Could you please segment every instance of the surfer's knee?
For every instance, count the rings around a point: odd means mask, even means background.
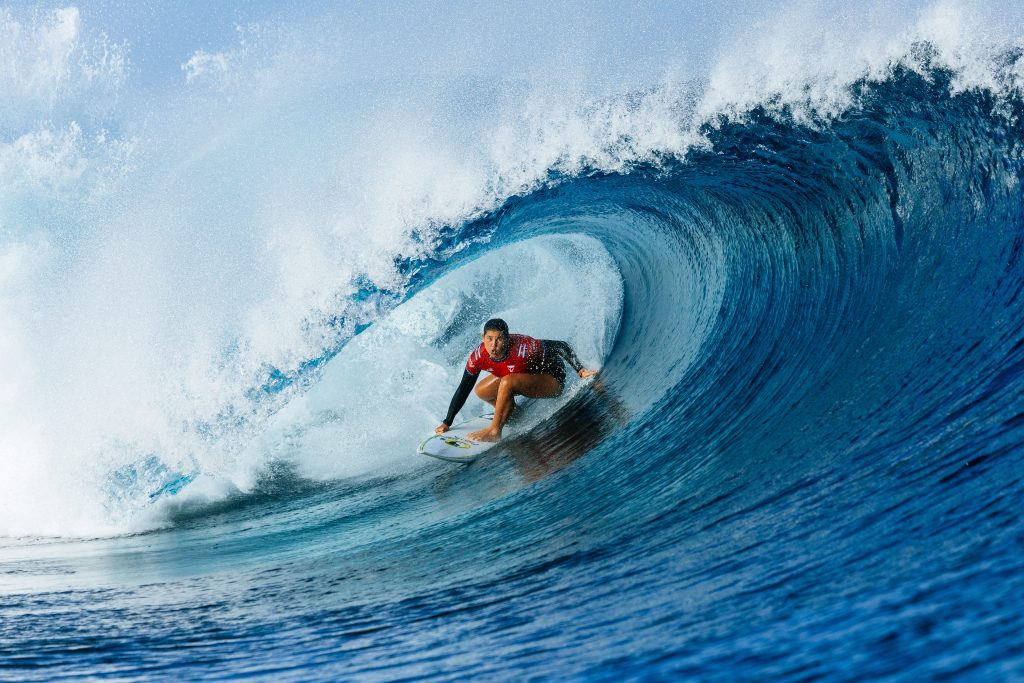
[[[485,401],[490,402],[494,400],[498,391],[499,385],[495,378],[487,378],[477,384],[474,391],[479,398]]]
[[[513,393],[518,380],[516,374],[510,374],[501,378],[498,384],[497,391],[498,394],[502,394],[509,395]]]

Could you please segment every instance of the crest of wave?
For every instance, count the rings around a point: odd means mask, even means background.
[[[986,89],[999,96],[1019,95],[1024,84],[1024,60],[1020,59],[1024,21],[1021,7],[997,3],[940,0],[906,10],[888,3],[834,6],[828,3],[793,3],[782,8],[771,18],[752,25],[723,45],[709,77],[699,110],[701,117],[738,116],[758,106],[772,110],[785,108],[799,121],[806,123],[837,117],[856,103],[850,86],[859,81],[884,81],[898,68],[907,68],[928,77],[935,68],[953,72],[952,94],[965,89]]]

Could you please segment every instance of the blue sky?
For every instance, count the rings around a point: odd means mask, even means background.
[[[122,0],[83,0],[77,3],[88,31],[104,31],[114,42],[127,42],[137,84],[154,84],[181,79],[181,66],[197,50],[216,52],[236,47],[239,26],[253,25],[300,32],[309,40],[335,44],[351,66],[348,76],[358,71],[368,76],[404,76],[423,70],[437,74],[448,70],[514,76],[516,71],[528,71],[573,62],[613,79],[638,72],[650,73],[653,64],[690,69],[706,62],[720,37],[757,19],[762,3],[739,0],[685,2],[599,2],[577,3],[523,2],[508,6],[475,2],[336,3],[301,0],[286,2],[126,2]]]

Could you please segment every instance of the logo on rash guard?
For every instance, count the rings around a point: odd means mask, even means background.
[[[510,365],[507,365],[508,369],[510,372],[514,372],[515,368],[515,365]]]

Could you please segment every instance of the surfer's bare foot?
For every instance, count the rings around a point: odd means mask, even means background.
[[[466,438],[471,441],[492,442],[496,442],[500,440],[501,436],[500,432],[497,430],[489,427],[489,428],[484,429],[468,434]]]

